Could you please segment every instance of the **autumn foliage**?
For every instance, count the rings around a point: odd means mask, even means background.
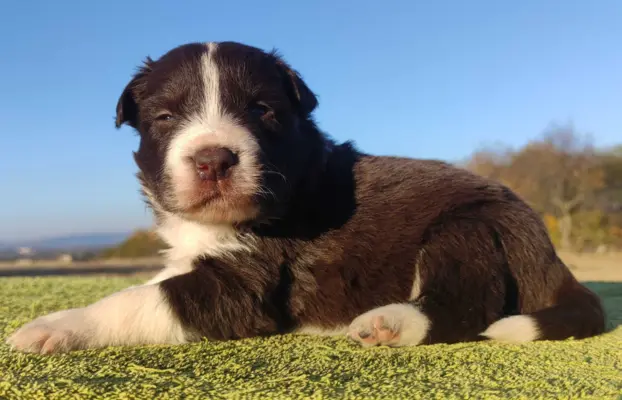
[[[578,134],[572,126],[557,126],[548,130],[539,138],[518,149],[480,149],[466,162],[466,168],[506,184],[522,197],[541,214],[555,244],[565,250],[591,250],[609,248],[622,248],[622,147],[610,149],[596,149],[589,136]]]

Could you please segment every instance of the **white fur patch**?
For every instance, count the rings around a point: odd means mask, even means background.
[[[409,297],[409,301],[412,301],[418,299],[421,293],[421,292],[422,283],[420,273],[418,267],[415,271],[415,276],[413,282],[412,288],[411,289],[411,293]]]
[[[305,335],[322,336],[342,336],[347,333],[349,327],[345,326],[338,327],[331,329],[327,329],[315,326],[304,326],[298,329],[293,332],[295,334]]]
[[[418,254],[415,264],[414,273],[413,283],[411,288],[411,292],[409,297],[409,301],[413,301],[418,299],[420,297],[422,285],[423,283],[421,279],[421,265],[425,250],[422,249]]]
[[[190,272],[192,269],[192,263],[170,263],[152,278],[142,285],[142,286],[155,284],[179,275],[181,275]]]
[[[250,131],[239,124],[223,111],[220,87],[220,76],[218,68],[213,58],[217,50],[217,45],[213,43],[207,43],[209,51],[201,59],[205,98],[200,112],[190,117],[183,125],[170,143],[167,151],[165,163],[165,171],[170,176],[173,186],[174,204],[183,209],[194,206],[200,198],[199,188],[200,183],[195,166],[191,159],[198,151],[207,147],[223,147],[228,148],[237,154],[239,161],[231,175],[232,187],[230,195],[234,197],[250,196],[258,191],[260,168],[258,162],[259,145]]]
[[[538,339],[540,335],[537,323],[531,316],[525,315],[516,315],[501,319],[490,325],[481,335],[496,341],[512,343],[524,343],[533,341]]]
[[[236,251],[249,251],[251,248],[239,240],[235,230],[231,225],[225,224],[205,224],[187,220],[170,213],[164,213],[164,219],[158,224],[157,231],[161,238],[169,244],[171,248],[164,251],[166,257],[169,264],[185,263],[194,259],[199,256],[204,255],[213,257]]]
[[[427,316],[420,311],[417,307],[409,304],[403,304],[397,303],[375,308],[359,316],[353,320],[348,329],[348,336],[353,339],[359,342],[364,346],[383,345],[387,345],[395,347],[408,346],[414,346],[420,344],[426,336],[431,325],[431,323]]]
[[[193,261],[200,256],[215,257],[233,253],[237,251],[251,251],[252,247],[248,243],[251,239],[247,237],[247,243],[243,243],[239,240],[233,227],[225,224],[220,225],[216,224],[208,225],[187,220],[167,212],[162,212],[163,217],[157,227],[157,232],[162,239],[169,244],[170,248],[162,251],[166,261],[166,267],[145,284],[156,283],[174,276],[190,272],[193,268]]]
[[[174,315],[158,285],[146,285],[129,288],[106,297],[86,307],[61,311],[41,317],[25,325],[13,334],[7,341],[15,350],[37,353],[60,353],[75,350],[120,345],[179,344],[187,342],[192,333],[185,330]]]

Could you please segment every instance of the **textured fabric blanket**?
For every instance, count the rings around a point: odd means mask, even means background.
[[[573,398],[616,399],[622,396],[622,283],[585,283],[602,297],[608,312],[610,332],[600,337],[582,341],[542,342],[519,345],[488,343],[424,346],[406,349],[376,348],[364,350],[344,338],[321,338],[287,335],[269,338],[216,343],[208,342],[179,346],[153,346],[82,351],[58,356],[27,355],[10,351],[4,340],[13,330],[37,316],[60,309],[85,305],[126,286],[139,282],[138,278],[106,277],[53,277],[49,278],[1,278],[0,286],[0,399],[31,399],[108,398],[112,399],[221,398],[293,399],[298,398],[406,399],[511,398],[536,399]]]

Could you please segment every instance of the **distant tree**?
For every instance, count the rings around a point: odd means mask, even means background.
[[[600,155],[604,173],[604,189],[601,194],[601,199],[604,203],[603,206],[611,212],[622,212],[622,144],[608,151],[604,152]]]
[[[515,184],[516,190],[521,193],[542,211],[551,211],[559,217],[560,242],[561,248],[568,249],[572,247],[571,241],[573,226],[573,217],[586,203],[594,201],[595,196],[604,185],[604,173],[599,160],[590,141],[581,139],[571,128],[558,128],[547,133],[541,142],[531,143],[513,157],[511,168],[507,169],[509,175],[508,179]]]
[[[554,126],[547,130],[541,138],[532,141],[519,150],[492,153],[488,151],[476,152],[469,167],[475,172],[499,181],[510,187],[523,197],[526,201],[543,215],[549,215],[555,218],[555,225],[559,231],[560,248],[567,249],[572,247],[573,230],[575,226],[574,218],[580,210],[593,208],[606,184],[606,176],[602,161],[592,144],[590,137],[578,134],[572,126]],[[591,214],[592,219],[597,218]]]
[[[495,148],[491,147],[487,147],[474,152],[470,159],[466,163],[465,167],[479,174],[503,183],[507,183],[505,180],[508,169],[510,165],[513,153],[511,149],[501,147]]]

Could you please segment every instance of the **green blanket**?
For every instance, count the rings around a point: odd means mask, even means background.
[[[113,399],[244,398],[268,399],[272,398],[429,399],[473,398],[521,398],[525,399],[578,398],[613,399],[622,397],[622,317],[622,283],[587,283],[602,296],[609,314],[610,332],[600,337],[582,341],[538,342],[525,345],[508,345],[488,342],[473,344],[423,346],[409,349],[376,348],[364,350],[343,338],[321,338],[287,335],[272,338],[174,346],[155,346],[135,348],[112,348],[53,356],[26,355],[10,351],[3,341],[9,333],[34,317],[59,309],[85,305],[120,288],[139,282],[138,278],[100,277],[58,278],[1,278],[0,286],[0,398],[48,399],[107,398]]]

